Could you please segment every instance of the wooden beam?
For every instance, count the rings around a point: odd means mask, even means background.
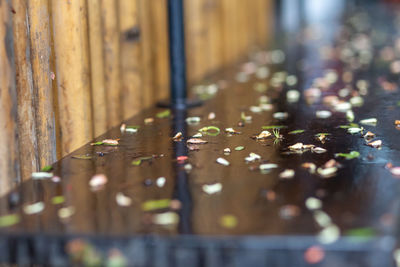
[[[19,146],[19,156],[21,167],[21,176],[22,180],[26,180],[31,177],[31,173],[36,171],[39,169],[37,141],[35,114],[35,108],[34,103],[35,97],[34,93],[30,54],[30,41],[27,18],[27,0],[12,0],[12,6],[15,12],[13,16],[14,49],[16,74],[17,109],[18,117],[17,123],[19,136],[19,142],[24,145]]]
[[[120,86],[121,75],[120,66],[120,47],[119,36],[118,13],[118,1],[112,0],[101,0],[101,13],[103,21],[103,47],[104,65],[105,81],[106,95],[107,117],[107,124],[108,128],[119,124],[122,118],[122,108],[121,106],[122,98]]]
[[[142,90],[141,88],[143,103],[143,107],[148,107],[154,103],[154,91],[155,83],[153,79],[154,77],[154,70],[152,56],[152,51],[153,43],[151,31],[151,5],[152,1],[146,0],[139,0],[139,21],[141,35],[140,44],[141,55],[142,77]]]
[[[92,108],[93,116],[93,126],[94,136],[98,136],[104,133],[107,129],[107,119],[106,96],[104,72],[103,43],[103,39],[101,13],[101,4],[100,0],[88,0],[88,10],[89,32],[91,79]],[[132,2],[130,1],[121,1],[124,2]]]
[[[120,55],[121,67],[122,83],[121,87],[123,96],[122,104],[123,112],[123,119],[125,120],[136,114],[142,108],[142,96],[141,92],[142,88],[141,68],[140,41],[141,35],[139,25],[138,2],[137,0],[119,1],[119,21],[121,40],[121,50]]]
[[[89,141],[93,138],[92,123],[91,102],[90,89],[91,91],[88,43],[87,14],[86,0],[63,1],[57,0],[51,0],[54,32],[54,43],[56,59],[56,71],[61,132],[62,150],[63,155],[67,154]]]
[[[17,106],[14,60],[13,41],[13,35],[11,13],[12,10],[10,1],[2,0],[4,1],[0,1],[0,41],[0,100],[0,195],[2,195],[9,191],[19,179],[18,145],[17,134]]]
[[[169,57],[168,34],[168,23],[167,0],[154,0],[150,2],[152,5],[150,10],[151,12],[151,31],[153,38],[152,46],[154,73],[155,82],[154,93],[155,101],[165,99],[169,96]]]
[[[35,106],[36,127],[39,138],[37,138],[38,146],[39,163],[40,169],[56,161],[56,148],[55,125],[55,117],[53,107],[53,99],[50,61],[51,49],[50,26],[48,6],[48,0],[28,0],[28,14],[30,37],[31,53],[32,71],[33,77],[34,93],[36,97]]]

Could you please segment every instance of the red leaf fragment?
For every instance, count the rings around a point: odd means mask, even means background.
[[[178,163],[186,163],[184,162],[188,160],[188,156],[178,156],[177,159]]]

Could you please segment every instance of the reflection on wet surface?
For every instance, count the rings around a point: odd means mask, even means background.
[[[186,111],[175,111],[165,118],[156,118],[161,109],[148,109],[125,124],[140,126],[136,133],[122,132],[118,127],[95,140],[120,139],[118,146],[92,145],[88,144],[55,164],[53,174],[60,177],[60,183],[50,179],[34,179],[21,185],[15,192],[1,201],[7,205],[2,214],[18,214],[21,221],[5,230],[14,233],[99,234],[123,236],[150,233],[169,235],[188,234],[210,236],[233,235],[287,236],[309,235],[321,237],[322,243],[333,243],[340,236],[359,234],[369,237],[390,235],[395,237],[399,204],[398,191],[399,180],[391,174],[391,166],[400,166],[399,131],[393,123],[400,118],[398,79],[400,71],[398,29],[376,21],[361,12],[343,20],[344,24],[336,29],[334,44],[323,27],[307,27],[284,43],[284,49],[256,53],[251,61],[219,74],[208,83],[193,89],[202,97],[208,99],[203,106]],[[206,126],[216,126],[222,131],[216,136],[204,133],[199,137],[209,143],[187,147],[186,141]],[[262,126],[286,126],[278,131],[282,138],[271,136],[262,140],[251,139],[263,131]],[[89,182],[94,174],[105,174],[109,179],[101,189],[90,189]],[[313,149],[295,153],[287,148],[297,143],[310,144],[327,150],[320,153]],[[44,202],[44,211],[28,216],[22,207],[40,201]],[[377,135],[373,140],[383,140],[380,148],[369,147],[363,135],[369,131]],[[148,210],[142,204],[159,199],[168,201],[166,205]],[[222,184],[222,189],[212,194],[205,193],[203,186]],[[126,207],[116,202],[116,196],[119,192],[132,201]],[[348,160],[335,154],[358,151],[360,156]],[[377,118],[376,126],[359,124],[362,119]],[[265,172],[259,169],[262,164],[277,163],[277,167]],[[386,10],[380,9],[376,16],[398,19]],[[246,164],[245,158],[252,152],[262,158]],[[60,220],[59,209],[65,207],[71,214]],[[333,159],[334,169],[331,175],[322,174],[331,170],[325,164]],[[200,117],[201,121],[196,124],[186,122],[187,117]],[[181,131],[184,138],[180,141],[173,141],[172,136]],[[327,167],[313,172],[303,166],[313,164],[317,168]],[[53,204],[55,196],[64,196],[65,200],[58,204]],[[347,126],[364,129],[351,135]],[[215,161],[221,157],[229,161],[229,167]],[[232,128],[241,134],[227,134],[225,128]],[[287,118],[277,118],[277,112],[287,112]],[[285,177],[282,173],[294,170],[294,177]],[[158,177],[166,177],[165,185],[159,186]],[[144,124],[145,118],[154,118],[154,123]],[[179,220],[172,220],[174,212],[179,215]],[[360,21],[369,25],[365,28],[359,27]],[[215,112],[215,118],[209,119],[209,112]],[[85,154],[89,159],[74,159]],[[142,159],[136,166],[131,161]],[[232,151],[227,154],[223,152],[227,147]],[[311,199],[316,207],[305,202]],[[243,151],[234,149],[243,145]],[[304,130],[290,135],[294,130]],[[321,236],[326,228],[325,239]],[[188,156],[187,160],[177,157]]]

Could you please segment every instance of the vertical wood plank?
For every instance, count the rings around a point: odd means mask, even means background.
[[[271,33],[271,29],[273,28],[274,18],[274,1],[272,0],[258,0],[257,11],[257,42],[258,46],[263,47],[265,47],[269,40]]]
[[[123,113],[123,119],[125,120],[136,114],[142,108],[142,97],[141,92],[142,88],[141,71],[141,66],[140,47],[139,40],[134,40],[135,34],[139,32],[140,35],[139,27],[138,0],[122,0],[119,4],[119,22],[121,37],[121,50],[120,57],[121,65],[122,85],[123,103],[122,101]]]
[[[236,0],[221,0],[222,21],[223,35],[222,33],[223,50],[224,64],[229,64],[233,62],[237,54],[237,49],[238,45],[236,35],[237,37],[235,26],[237,18],[235,18],[236,12]]]
[[[13,42],[13,35],[11,15],[11,2],[3,0],[0,3],[0,74],[0,160],[0,194],[2,195],[9,191],[19,178],[18,150],[17,131],[16,121],[17,117],[15,76]]]
[[[71,152],[75,149],[92,139],[92,122],[90,88],[90,72],[88,50],[87,13],[85,0],[64,1],[52,0],[52,5],[54,36],[54,41],[56,60],[56,70],[58,94],[61,131],[62,151],[64,155]]]
[[[185,0],[185,30],[186,42],[187,60],[188,77],[189,83],[192,83],[202,78],[202,77],[208,68],[209,56],[209,50],[207,34],[207,26],[205,12],[205,0]]]
[[[91,76],[92,111],[93,113],[93,128],[94,136],[98,136],[104,133],[107,129],[107,119],[106,98],[106,94],[104,76],[104,70],[102,30],[101,9],[100,0],[88,0],[88,11],[89,33],[90,60]]]
[[[37,134],[39,138],[37,140],[38,144],[39,164],[41,168],[52,163],[56,160],[56,148],[55,125],[55,119],[53,107],[53,99],[51,75],[50,60],[51,51],[50,42],[50,25],[48,7],[48,0],[28,0],[28,12],[30,36],[31,54],[32,69],[34,90],[36,96],[35,107],[35,111]]]
[[[30,42],[27,21],[27,5],[26,0],[13,0],[12,3],[15,13],[13,16],[14,50],[15,60],[17,103],[17,112],[18,116],[17,125],[19,136],[19,142],[24,145],[19,146],[19,155],[21,170],[21,176],[22,180],[26,180],[30,178],[32,172],[37,171],[39,167],[38,162],[36,131],[36,126],[34,112],[34,97],[30,53]]]
[[[141,56],[142,74],[142,90],[141,88],[143,103],[143,107],[148,107],[154,103],[154,82],[153,78],[154,72],[152,62],[152,47],[153,43],[151,31],[151,11],[152,1],[144,0],[139,0],[139,10],[141,38],[140,43]]]
[[[208,30],[208,37],[209,55],[202,55],[209,59],[209,68],[206,73],[210,73],[215,71],[222,66],[223,62],[222,61],[222,52],[223,54],[222,45],[222,29],[221,6],[221,0],[207,0],[206,7],[206,26]]]
[[[120,71],[120,44],[119,40],[118,9],[118,1],[110,0],[101,0],[101,11],[103,22],[103,51],[104,61],[105,83],[106,92],[107,120],[107,124],[108,128],[120,124],[122,117],[122,110],[121,105],[122,99],[120,87],[121,72]]]
[[[152,54],[153,61],[155,80],[155,100],[159,100],[167,98],[169,93],[169,57],[168,34],[168,22],[167,15],[168,17],[167,6],[167,0],[155,0],[151,1],[152,6],[150,10],[151,12],[151,32],[153,36],[152,50],[153,56]]]

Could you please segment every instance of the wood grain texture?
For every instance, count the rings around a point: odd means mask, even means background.
[[[135,34],[140,34],[139,22],[138,5],[139,4],[137,0],[122,0],[119,4],[119,23],[120,31],[121,49],[120,53],[121,71],[122,79],[121,86],[123,98],[122,100],[123,116],[124,121],[136,114],[142,108],[142,99],[141,88],[142,84],[141,71],[141,59],[139,39],[135,40]]]
[[[59,109],[60,119],[62,151],[63,155],[67,154],[92,139],[93,135],[92,126],[91,101],[90,90],[91,90],[90,79],[90,73],[88,49],[88,39],[87,18],[86,1],[82,0],[66,1],[52,0],[52,4],[54,35],[54,41],[56,60],[56,69]]]
[[[56,160],[56,154],[55,119],[53,107],[53,99],[50,62],[51,49],[50,42],[50,26],[48,4],[48,0],[28,0],[28,14],[30,34],[31,56],[34,91],[36,96],[35,107],[36,126],[38,137],[38,146],[39,164],[41,168],[52,163]]]
[[[145,0],[139,0],[139,22],[141,34],[140,45],[141,56],[142,76],[142,88],[141,90],[143,103],[143,107],[148,107],[154,103],[154,90],[155,92],[154,85],[155,85],[154,80],[153,56],[152,51],[153,41],[151,31],[151,1]]]
[[[121,102],[122,98],[120,86],[121,79],[120,62],[120,52],[118,12],[118,1],[110,0],[101,0],[101,12],[103,23],[103,46],[104,66],[105,80],[106,96],[107,118],[107,124],[108,128],[120,124],[122,117],[122,111]]]
[[[16,80],[17,108],[18,118],[17,122],[19,137],[19,141],[22,145],[19,148],[19,155],[21,170],[21,176],[22,180],[26,180],[30,178],[31,174],[39,169],[39,165],[38,161],[39,157],[37,151],[37,134],[36,129],[34,100],[35,96],[33,86],[32,69],[30,55],[30,40],[28,28],[27,13],[27,4],[26,0],[13,0],[12,3],[15,13],[13,16],[13,28]]]
[[[88,11],[89,33],[91,80],[92,107],[93,117],[93,128],[94,136],[98,136],[102,134],[106,131],[107,127],[106,91],[105,88],[104,70],[103,47],[103,41],[101,9],[101,4],[100,0],[88,0]]]
[[[205,23],[206,23],[208,30],[208,48],[209,54],[207,57],[209,61],[209,67],[206,71],[206,73],[211,73],[222,67],[223,63],[223,56],[222,29],[221,6],[221,0],[207,0],[205,9],[206,19]]]
[[[13,40],[13,35],[11,13],[11,2],[3,0],[0,3],[0,74],[0,195],[8,192],[19,179],[18,145],[17,132],[17,106],[14,61]]]
[[[155,82],[154,86],[155,94],[155,101],[165,99],[169,96],[169,55],[168,32],[168,23],[167,0],[152,0],[151,3],[151,17],[151,32],[153,37],[152,48],[152,55],[154,71],[154,76]]]
[[[209,67],[209,55],[210,55],[208,43],[208,30],[205,11],[206,9],[207,0],[184,0],[185,14],[185,27],[187,59],[187,72],[189,84],[202,78]]]

